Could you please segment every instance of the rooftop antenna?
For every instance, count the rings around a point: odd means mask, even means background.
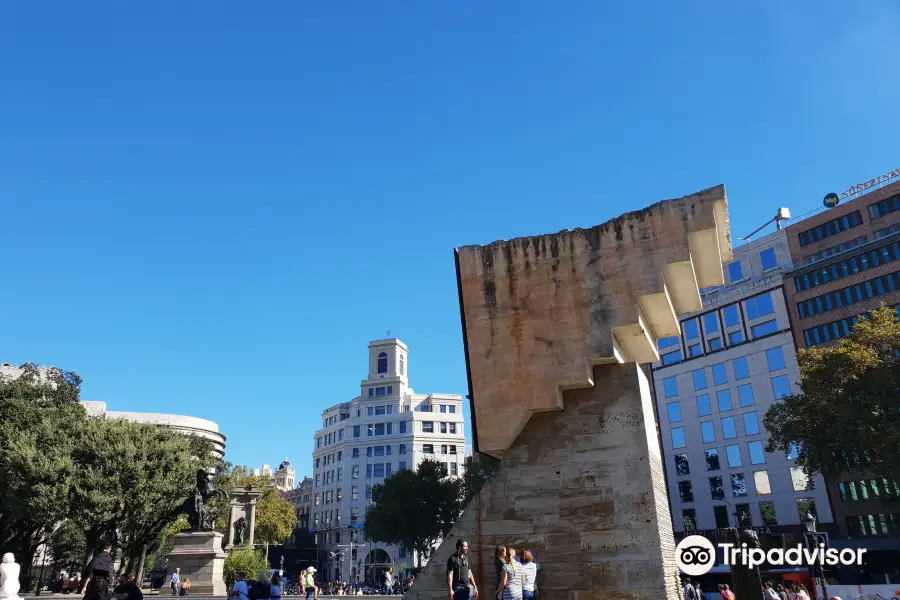
[[[747,241],[774,221],[776,224],[777,230],[782,230],[782,221],[790,220],[791,218],[790,210],[785,207],[778,208],[778,210],[774,218],[771,219],[747,236],[739,239],[742,241]]]

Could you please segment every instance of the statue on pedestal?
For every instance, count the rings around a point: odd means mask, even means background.
[[[0,564],[0,599],[7,600],[19,599],[18,593],[20,588],[19,578],[20,572],[20,565],[16,564],[13,553],[5,553],[2,558],[2,564]]]
[[[246,528],[247,523],[245,518],[242,516],[235,522],[234,527],[235,532],[234,535],[234,545],[239,547],[244,545],[244,535]]]
[[[186,500],[183,506],[183,510],[187,515],[191,529],[197,531],[213,529],[207,510],[210,500],[216,496],[220,496],[227,500],[227,494],[222,490],[216,490],[210,478],[210,474],[206,470],[200,469],[196,475],[196,483],[194,491],[191,497]]]

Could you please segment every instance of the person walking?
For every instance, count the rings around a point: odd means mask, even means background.
[[[172,596],[179,596],[180,586],[181,588],[180,568],[176,568],[172,576],[171,583]]]
[[[393,567],[388,567],[385,571],[384,575],[384,579],[385,595],[393,595]]]
[[[456,544],[456,551],[447,561],[447,576],[449,600],[468,600],[478,597],[478,590],[472,573],[470,569],[468,553],[468,542],[459,538]]]
[[[236,600],[249,600],[249,585],[246,579],[246,574],[242,571],[236,571],[236,581],[231,591],[230,596]]]
[[[723,588],[721,594],[724,600],[735,600],[735,596],[734,592],[730,589],[728,584],[723,584],[719,587]]]
[[[313,567],[309,567],[306,571],[306,579],[303,583],[306,595],[306,600],[313,600],[316,595],[316,590],[314,576],[316,569]]]
[[[114,571],[113,564],[113,559],[111,553],[112,548],[111,544],[105,543],[101,552],[95,555],[85,570],[84,583],[80,592],[84,594],[85,600],[104,600],[108,593],[110,583],[110,579]]]
[[[143,600],[143,594],[137,585],[129,579],[127,575],[123,574],[119,576],[118,583],[114,590],[114,593],[117,600]]]
[[[271,578],[270,583],[270,598],[273,600],[281,600],[282,592],[282,579],[278,571],[274,571]]]
[[[695,588],[689,578],[684,579],[684,586],[683,591],[685,600],[700,600],[698,596]]]
[[[523,586],[524,576],[521,565],[515,559],[516,551],[512,548],[507,548],[506,562],[503,567],[503,572],[500,589],[498,591],[502,590],[502,600],[523,600]]]
[[[531,551],[526,550],[523,554],[522,558],[523,582],[523,600],[535,600],[536,584],[537,565],[534,561],[534,557]]]

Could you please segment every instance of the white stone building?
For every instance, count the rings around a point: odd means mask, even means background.
[[[267,476],[271,478],[271,484],[275,486],[279,491],[285,492],[294,489],[295,485],[296,471],[287,457],[285,458],[274,472],[269,464],[263,464],[258,468],[252,468],[250,471],[251,475],[258,476]]]
[[[661,361],[652,366],[653,380],[676,537],[696,533],[715,538],[720,527],[754,527],[769,535],[797,536],[803,528],[800,515],[811,509],[825,528],[833,521],[823,478],[816,476],[812,490],[790,456],[770,454],[763,451],[768,438],[762,419],[777,396],[796,392],[800,377],[783,288],[783,274],[792,264],[785,233],[783,229],[734,249],[734,261],[725,267],[727,285],[704,291],[702,311],[681,318],[682,336],[659,340]]]
[[[368,377],[361,382],[361,395],[347,402],[335,405],[322,412],[323,427],[315,433],[313,456],[314,469],[310,529],[315,533],[320,556],[320,568],[324,579],[366,579],[371,580],[378,576],[385,563],[414,565],[412,552],[400,547],[365,541],[362,533],[366,510],[370,502],[372,486],[399,470],[412,469],[426,457],[446,463],[450,476],[459,476],[464,468],[466,448],[461,396],[453,394],[417,394],[408,385],[409,372],[408,349],[399,339],[372,340],[369,345]],[[365,545],[349,551],[351,541]],[[332,552],[336,556],[343,551],[343,559],[331,558]]]

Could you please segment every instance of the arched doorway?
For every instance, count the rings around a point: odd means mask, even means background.
[[[387,564],[391,562],[388,553],[383,549],[374,549],[366,555],[364,566],[365,580],[367,584],[377,586],[383,585],[384,581],[384,572]]]

